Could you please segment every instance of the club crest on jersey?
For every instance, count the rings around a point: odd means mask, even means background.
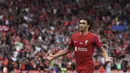
[[[86,45],[88,42],[88,40],[86,40],[85,43]]]

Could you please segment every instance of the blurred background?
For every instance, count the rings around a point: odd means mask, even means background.
[[[58,58],[49,64],[47,60],[45,59],[47,55],[47,53],[51,53],[54,54],[61,50],[65,48],[70,39],[71,34],[79,29],[78,28],[79,17],[86,16],[92,18],[93,24],[91,31],[92,32],[99,35],[103,44],[109,55],[109,56],[113,57],[113,61],[110,63],[105,63],[100,51],[100,50],[95,49],[95,52],[93,57],[95,62],[95,73],[124,73],[129,72],[130,68],[130,1],[128,0],[0,0],[0,73],[6,73],[6,71],[8,71],[7,73],[33,73],[32,70],[38,72],[33,72],[36,73],[49,73],[48,70],[51,73],[76,73],[75,69],[76,67],[75,62],[75,58],[74,53],[71,53],[63,57]]]

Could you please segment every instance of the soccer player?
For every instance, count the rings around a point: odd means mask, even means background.
[[[52,55],[52,54],[47,57],[50,61],[58,57],[65,55],[71,51],[73,50],[75,54],[76,60],[76,64],[77,68],[76,66],[77,73],[93,73],[94,69],[94,64],[92,56],[93,56],[94,52],[94,48],[97,47],[101,49],[103,57],[104,57],[106,62],[107,62],[111,61],[111,57],[108,57],[108,55],[104,48],[103,47],[101,42],[97,36],[96,34],[89,32],[89,29],[91,25],[91,20],[88,18],[81,18],[79,22],[79,30],[81,31],[73,33],[71,37],[71,39],[68,45],[64,50],[60,51],[54,55]]]

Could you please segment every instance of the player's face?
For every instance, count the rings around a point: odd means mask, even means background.
[[[89,26],[86,20],[80,20],[79,25],[79,27],[80,31],[84,32],[84,31],[88,30]]]

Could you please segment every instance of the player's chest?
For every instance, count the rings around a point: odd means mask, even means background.
[[[75,46],[86,47],[93,45],[94,41],[92,38],[79,38],[81,37],[73,39],[74,44]]]

